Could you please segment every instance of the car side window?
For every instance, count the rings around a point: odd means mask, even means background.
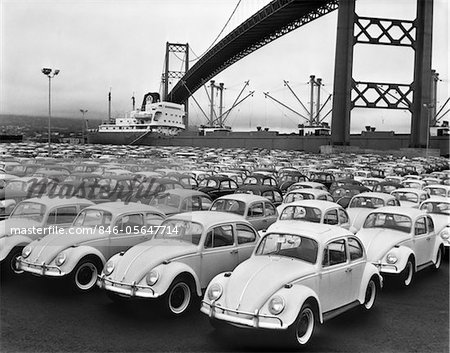
[[[359,259],[363,257],[363,249],[361,243],[355,238],[349,238],[348,240],[348,244],[350,259],[351,261]]]
[[[222,181],[220,184],[220,189],[228,189],[232,188],[230,186],[230,182],[228,181]]]
[[[323,267],[327,267],[347,262],[347,257],[345,244],[345,240],[341,239],[330,243],[328,245],[324,250],[323,262],[322,263]]]
[[[283,198],[282,194],[277,191],[274,191],[274,202],[282,202]]]
[[[338,224],[338,215],[337,210],[331,210],[327,212],[324,217],[324,223],[327,224],[335,225]]]
[[[347,212],[346,212],[343,210],[340,209],[338,210],[339,214],[339,218],[340,224],[344,224],[349,222],[349,218]]]
[[[390,200],[387,202],[387,206],[397,206],[397,202],[394,202],[398,200]]]
[[[263,202],[257,202],[250,206],[247,216],[251,218],[262,217],[264,216]]]
[[[75,218],[78,214],[76,206],[69,206],[65,207],[61,207],[52,211],[49,215],[47,224],[61,224],[72,223]]]
[[[161,225],[162,222],[164,218],[161,216],[157,214],[151,213],[147,213],[145,216],[145,224],[148,226],[156,226]],[[156,229],[152,230],[155,231],[156,231]]]
[[[275,206],[269,203],[265,203],[265,216],[272,216],[276,215],[276,211]]]
[[[233,230],[231,225],[221,225],[223,226],[218,226],[211,229],[207,234],[204,245],[204,248],[214,248],[233,245],[234,243]]]
[[[428,198],[427,195],[428,194],[422,194],[420,197],[420,201],[424,201]]]
[[[135,232],[134,227],[142,227],[144,224],[143,220],[143,216],[140,214],[128,214],[130,215],[125,215],[119,218],[116,222],[115,226],[117,227],[117,231],[120,233],[125,233],[132,234]]]
[[[416,221],[415,226],[415,235],[420,235],[425,234],[427,233],[426,228],[425,218],[423,217],[422,217]]]
[[[433,220],[429,217],[427,217],[428,233],[434,232],[434,225]]]
[[[242,244],[254,242],[256,239],[256,235],[252,228],[251,228],[246,225],[241,224],[237,224],[236,231],[237,229],[237,234],[238,244]]]
[[[212,202],[209,198],[202,196],[201,198],[200,196],[201,204],[201,209],[204,210],[209,210],[212,204]]]

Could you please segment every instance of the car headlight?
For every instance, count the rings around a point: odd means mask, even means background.
[[[450,237],[450,230],[447,226],[447,228],[444,228],[440,233],[440,237],[444,240],[448,240]]]
[[[283,297],[276,295],[278,296],[274,296],[269,302],[268,308],[270,313],[274,315],[278,315],[279,314],[284,310],[285,304]]]
[[[27,246],[23,249],[22,253],[22,257],[25,258],[26,258],[31,254],[32,248],[31,250],[31,246]]]
[[[389,253],[386,258],[387,262],[387,263],[391,264],[395,264],[398,260],[397,256],[393,255],[395,254]]]
[[[59,253],[55,259],[55,263],[58,267],[59,266],[63,265],[66,260],[66,254],[64,252],[60,252],[62,253]]]
[[[209,300],[212,301],[218,300],[221,296],[223,292],[223,287],[219,283],[216,283],[212,284],[208,290],[208,291],[207,295]]]
[[[158,281],[159,277],[159,272],[155,270],[153,270],[149,272],[146,277],[146,281],[149,286],[153,286]]]
[[[114,271],[115,265],[113,261],[108,261],[105,266],[103,272],[104,270],[105,275],[109,275]]]

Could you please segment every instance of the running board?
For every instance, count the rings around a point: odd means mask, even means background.
[[[343,306],[333,310],[323,313],[323,320],[324,322],[333,318],[347,311],[360,305],[360,301],[356,300],[355,301]]]
[[[423,264],[419,266],[417,266],[417,271],[418,271],[426,267],[434,265],[434,262],[433,261],[429,261],[429,262]]]

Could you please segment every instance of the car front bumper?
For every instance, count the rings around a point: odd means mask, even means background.
[[[45,263],[39,264],[30,262],[25,260],[26,259],[18,258],[16,264],[18,269],[32,274],[40,276],[57,277],[61,277],[66,275],[67,273],[63,272],[59,267],[51,265],[46,265]]]
[[[260,314],[258,310],[253,313],[226,308],[218,305],[213,302],[209,303],[204,300],[203,299],[200,311],[212,318],[223,321],[235,326],[259,329],[266,329],[285,330],[287,327],[280,318],[272,315],[268,315]]]
[[[151,287],[147,286],[139,285],[134,282],[130,284],[112,280],[105,277],[105,274],[100,274],[97,279],[97,286],[101,288],[125,297],[155,298],[160,297],[160,294],[155,292]]]

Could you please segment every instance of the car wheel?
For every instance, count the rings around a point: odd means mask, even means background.
[[[406,287],[410,286],[413,280],[414,275],[415,271],[414,266],[414,262],[411,257],[410,257],[403,271],[402,272],[402,283],[404,287]]]
[[[290,336],[290,340],[297,345],[306,345],[309,341],[313,334],[315,327],[315,316],[314,311],[311,305],[308,303],[303,305],[294,323],[289,327],[288,332]]]
[[[85,292],[93,289],[96,283],[98,274],[99,274],[99,270],[98,266],[94,260],[90,259],[82,259],[77,265],[73,271],[73,282],[74,288],[78,291]]]
[[[189,308],[192,301],[192,293],[191,288],[188,282],[184,279],[178,279],[173,282],[169,288],[165,296],[165,304],[170,314],[175,315],[181,315],[186,312],[187,312]]]
[[[5,271],[5,275],[10,275],[23,273],[23,271],[18,268],[16,263],[17,259],[21,255],[23,248],[24,247],[16,247],[14,248],[13,248],[5,259],[4,265]]]
[[[435,270],[438,270],[440,268],[442,261],[443,254],[442,247],[439,247],[436,257],[436,261],[434,265]]]
[[[373,306],[375,302],[377,293],[377,286],[374,279],[372,278],[371,278],[366,289],[365,295],[364,304],[363,303],[365,309],[370,310]]]

